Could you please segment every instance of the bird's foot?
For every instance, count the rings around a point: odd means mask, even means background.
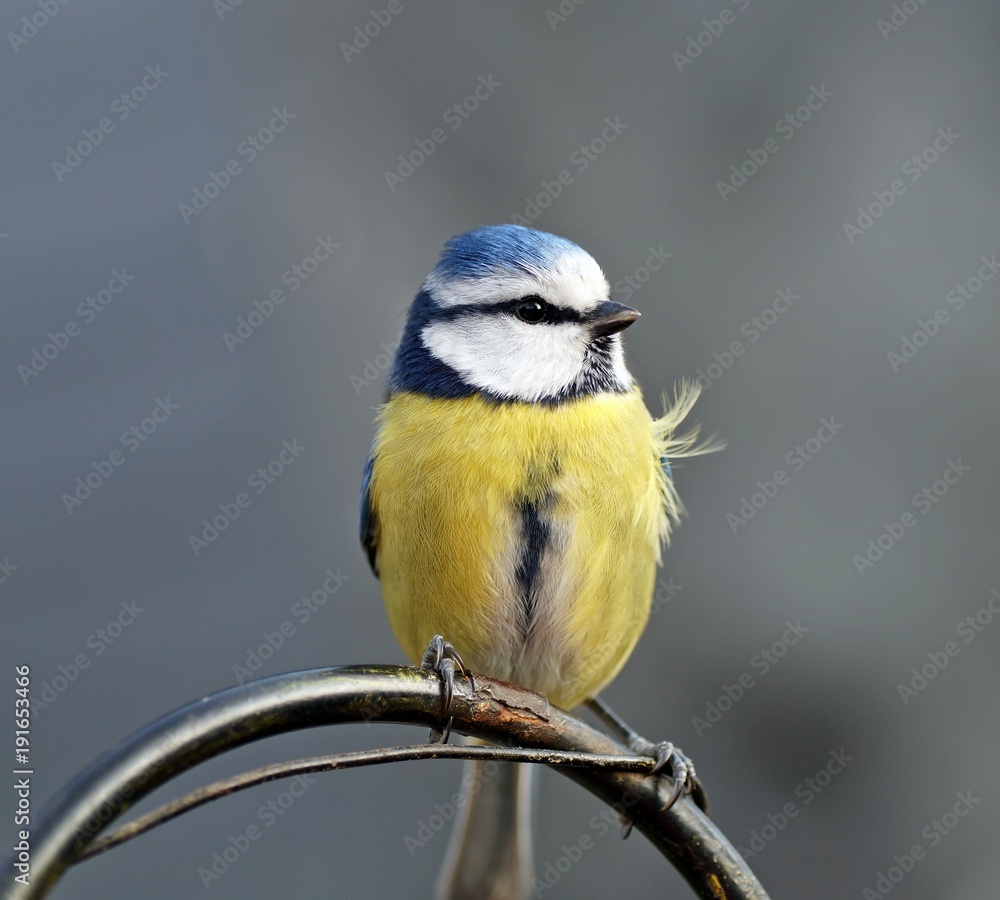
[[[434,635],[421,661],[421,668],[433,670],[441,676],[445,691],[443,715],[448,717],[444,729],[436,728],[431,729],[429,739],[430,743],[447,743],[451,731],[453,718],[449,715],[454,695],[454,680],[456,669],[469,679],[470,687],[474,688],[473,676],[466,668],[460,656],[453,646],[440,635]]]
[[[683,794],[690,794],[698,806],[707,813],[708,809],[707,795],[697,776],[692,761],[678,748],[669,741],[653,742],[641,736],[618,716],[610,707],[597,697],[587,702],[589,707],[617,738],[621,740],[637,755],[650,757],[656,762],[649,774],[654,776],[669,771],[672,790],[664,809],[669,810]],[[632,820],[622,817],[623,837],[627,837],[632,829]]]
[[[628,741],[629,748],[638,755],[652,757],[656,762],[649,775],[659,775],[668,771],[672,781],[673,795],[666,807],[668,809],[685,793],[693,793],[697,790],[702,790],[692,760],[670,741],[652,742],[634,733]]]

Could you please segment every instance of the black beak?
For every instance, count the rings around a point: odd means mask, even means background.
[[[591,331],[594,337],[602,337],[612,335],[621,331],[628,327],[641,315],[639,311],[619,302],[607,300],[601,303],[589,317]]]

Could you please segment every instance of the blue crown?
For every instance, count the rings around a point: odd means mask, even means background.
[[[518,225],[507,224],[483,227],[453,237],[446,243],[434,273],[447,278],[471,278],[494,274],[507,270],[523,271],[530,274],[554,266],[557,260],[567,254],[587,254],[581,247],[564,238]]]

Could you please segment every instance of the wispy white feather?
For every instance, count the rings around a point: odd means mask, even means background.
[[[674,460],[703,455],[724,449],[727,443],[713,435],[699,442],[701,425],[696,423],[684,433],[678,433],[677,429],[688,415],[699,397],[702,389],[698,381],[683,378],[675,385],[672,399],[666,391],[660,396],[665,411],[661,417],[651,420],[657,448],[661,459],[672,465]],[[669,544],[671,526],[677,525],[685,510],[672,479],[665,468],[660,469],[660,486],[666,515],[661,525],[661,538]]]

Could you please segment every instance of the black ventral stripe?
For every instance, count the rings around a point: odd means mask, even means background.
[[[546,495],[539,504],[525,499],[520,505],[521,527],[521,549],[516,569],[516,576],[519,589],[519,598],[521,605],[520,621],[522,633],[526,638],[531,629],[537,609],[537,599],[540,586],[540,575],[542,559],[551,538],[551,526],[548,515],[553,501],[552,495]]]

